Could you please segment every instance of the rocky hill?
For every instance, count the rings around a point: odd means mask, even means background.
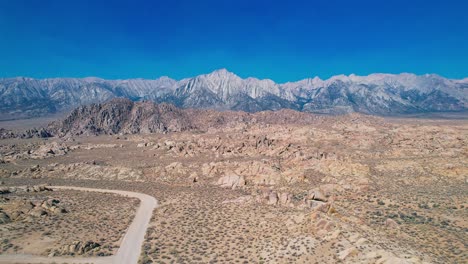
[[[266,111],[254,113],[250,113],[239,111],[221,111],[202,109],[182,109],[168,103],[157,104],[149,101],[135,102],[125,98],[116,98],[104,103],[93,104],[79,107],[74,110],[64,119],[51,123],[47,128],[39,130],[29,130],[20,134],[20,137],[41,137],[75,135],[124,134],[140,134],[157,133],[178,132],[190,130],[198,130],[205,131],[211,128],[252,124],[256,123],[273,124],[310,124],[318,121],[322,118],[309,113],[305,113],[287,109],[276,111]],[[11,137],[15,137],[14,133],[9,131]]]
[[[137,79],[125,80],[107,80],[96,78],[85,78],[81,79],[67,78],[46,79],[16,78],[0,79],[0,120],[40,116],[72,109],[78,106],[106,101],[112,98],[124,97],[134,101],[148,100],[159,103],[167,102],[182,108],[194,108],[224,110],[240,110],[248,112],[254,112],[266,110],[291,109],[308,112],[334,114],[354,112],[382,115],[394,115],[432,112],[463,111],[468,110],[468,79],[458,80],[447,79],[437,75],[391,74],[373,74],[368,76],[344,75],[335,76],[327,80],[322,80],[318,77],[279,85],[271,80],[261,80],[254,78],[243,79],[224,69],[210,73],[178,81],[165,77],[154,80]]]

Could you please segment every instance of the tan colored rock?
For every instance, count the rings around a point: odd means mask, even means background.
[[[218,185],[223,188],[229,188],[233,189],[237,188],[241,188],[246,185],[246,182],[243,176],[240,176],[236,174],[232,173],[231,173],[222,177],[217,181],[217,185]]]
[[[64,155],[70,151],[70,148],[64,144],[60,144],[56,142],[52,142],[41,146],[37,149],[35,150],[30,153],[30,157],[34,159],[42,159],[47,157],[54,156]]]
[[[335,194],[336,193],[342,192],[345,189],[339,184],[324,184],[320,186],[319,190],[327,197],[329,197]]]
[[[277,205],[279,200],[278,195],[276,192],[272,191],[269,194],[267,204],[272,205]]]
[[[328,200],[321,190],[313,190],[314,194],[313,199],[318,201],[327,202]]]
[[[350,247],[338,253],[338,258],[341,260],[345,260],[346,258],[354,256],[358,254],[358,250],[354,247]]]
[[[314,222],[313,223],[313,232],[317,233],[319,235],[327,235],[331,232],[335,230],[335,225],[330,219],[326,218],[324,218],[318,214],[314,216],[314,217],[316,221]]]
[[[398,223],[394,220],[390,218],[387,218],[384,223],[387,228],[394,229],[398,229],[399,227]]]
[[[279,204],[284,205],[291,205],[292,199],[292,195],[289,193],[283,192],[278,195],[279,197]]]
[[[165,167],[166,172],[170,174],[186,174],[188,171],[186,167],[185,168],[181,162],[174,162]]]
[[[190,182],[195,183],[199,181],[199,178],[197,173],[195,172],[194,172],[190,174],[189,178]]]
[[[331,210],[329,209],[332,208],[331,203],[328,203],[320,201],[314,200],[309,200],[307,206],[313,210],[311,211],[317,211],[325,213],[327,213]]]
[[[38,208],[34,208],[33,210],[29,211],[29,215],[36,217],[40,217],[48,215],[47,214],[47,213],[44,209]]]

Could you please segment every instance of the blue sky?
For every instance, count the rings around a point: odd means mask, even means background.
[[[0,0],[0,77],[25,76],[40,78],[51,77],[79,77],[94,76],[111,79],[124,78],[156,78],[160,76],[168,76],[179,79],[213,71],[219,68],[226,68],[243,77],[269,78],[278,82],[293,81],[308,77],[318,76],[324,78],[339,74],[352,74],[365,75],[375,72],[386,72],[390,73],[411,72],[418,74],[434,73],[451,78],[468,77],[468,1],[395,0],[391,1],[340,1],[334,0],[300,1],[190,0],[142,1],[66,0],[48,1]]]

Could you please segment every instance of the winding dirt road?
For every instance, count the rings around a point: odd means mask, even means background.
[[[152,212],[158,205],[157,200],[153,197],[145,194],[118,190],[97,189],[67,186],[53,186],[52,189],[61,189],[98,192],[107,193],[112,193],[140,199],[141,202],[134,219],[128,229],[118,250],[116,255],[107,257],[78,258],[56,257],[46,257],[20,254],[16,255],[0,255],[0,263],[78,263],[84,263],[107,264],[111,263],[120,264],[128,264],[137,263],[141,253],[141,249],[149,222],[152,216]]]

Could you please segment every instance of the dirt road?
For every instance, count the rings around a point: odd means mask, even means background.
[[[84,263],[107,264],[112,263],[119,264],[124,263],[126,264],[137,263],[141,253],[141,249],[149,222],[151,218],[153,210],[158,206],[157,200],[153,197],[145,194],[118,190],[97,189],[67,186],[52,186],[53,189],[86,191],[108,193],[112,193],[140,199],[141,202],[134,219],[125,234],[119,249],[116,255],[107,257],[74,258],[60,257],[47,257],[28,255],[0,255],[0,263],[77,263]]]

